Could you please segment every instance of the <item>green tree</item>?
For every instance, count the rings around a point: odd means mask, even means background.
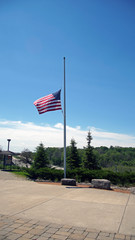
[[[47,149],[46,147],[46,151],[50,164],[53,165],[62,167],[63,165],[63,159],[61,159],[61,155],[62,155],[63,148],[48,147]]]
[[[78,152],[76,145],[76,143],[74,139],[71,139],[71,141],[69,155],[67,158],[67,164],[69,169],[73,169],[81,167],[80,166],[80,160]]]
[[[49,162],[46,152],[46,150],[43,144],[41,143],[36,149],[35,155],[34,156],[34,160],[33,167],[36,169],[43,168],[47,166],[48,166]]]
[[[87,147],[85,149],[85,155],[83,160],[83,164],[84,168],[91,169],[98,169],[98,165],[96,160],[96,156],[94,155],[93,150],[94,149],[91,145],[92,138],[91,133],[89,130],[86,140],[87,138]]]

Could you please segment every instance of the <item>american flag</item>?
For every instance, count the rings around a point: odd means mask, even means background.
[[[56,92],[48,95],[39,99],[34,102],[34,104],[36,107],[40,115],[41,114],[49,111],[62,110],[60,97],[61,91],[62,90],[60,90]]]

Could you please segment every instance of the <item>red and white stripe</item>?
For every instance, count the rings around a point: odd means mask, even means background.
[[[52,95],[54,94],[48,94],[50,95],[41,98],[35,101],[34,104],[36,107],[39,113],[40,114],[50,111],[60,110],[62,109],[61,104],[61,100],[59,99],[60,100],[56,100],[54,96]]]

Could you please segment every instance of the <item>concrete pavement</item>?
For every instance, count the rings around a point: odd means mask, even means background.
[[[41,184],[30,181],[6,180],[0,179],[0,240],[7,239],[7,240],[18,239],[22,240],[31,239],[35,240],[40,239],[83,239],[87,240],[94,239],[101,240],[105,239],[107,240],[118,239],[135,240],[135,195],[120,193],[112,191],[100,190],[89,188],[80,188],[64,186],[60,185],[61,186],[46,184]]]

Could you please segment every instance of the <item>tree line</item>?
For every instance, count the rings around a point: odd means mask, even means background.
[[[68,146],[66,150],[67,154],[66,160],[67,164],[67,178],[75,178],[79,182],[89,182],[95,178],[103,179],[107,179],[111,181],[111,183],[126,186],[131,186],[135,184],[135,148],[129,148],[115,147],[111,146],[110,148],[104,146],[95,148],[91,146],[92,137],[90,131],[89,131],[86,138],[87,144],[83,149],[78,149],[75,139],[71,139],[70,146]],[[23,171],[25,175],[31,179],[40,179],[54,181],[59,181],[63,178],[64,174],[63,169],[56,169],[55,166],[59,166],[63,167],[64,152],[64,148],[46,148],[41,142],[34,152],[29,151],[29,149],[24,149],[20,155],[16,156],[18,160],[23,162],[26,167],[20,168],[20,171]]]
[[[98,163],[94,154],[93,153],[93,148],[91,145],[92,135],[91,137],[91,133],[89,130],[87,137],[87,145],[84,151],[84,156],[83,161],[82,161],[78,150],[76,146],[76,143],[74,139],[71,139],[71,143],[68,149],[67,159],[67,168],[72,170],[78,168],[85,168],[95,170],[95,169],[99,169],[98,164]],[[51,148],[47,148],[47,150],[42,143],[36,148],[36,151],[34,155],[34,160],[33,164],[32,164],[35,169],[38,169],[46,167],[50,164],[58,165],[58,164],[57,159],[58,159],[60,158],[61,160],[60,156],[59,154],[63,155],[63,151],[61,152],[55,152],[55,157],[57,156],[57,158],[56,160],[56,157],[54,162],[52,159],[52,153]],[[61,165],[60,163],[59,165]]]
[[[78,149],[77,146],[75,139],[71,139],[71,141],[70,146],[67,147],[66,152],[67,158],[66,156],[67,168],[70,169],[83,168],[91,170],[97,169],[114,167],[118,166],[122,166],[135,167],[135,148],[129,147],[130,148],[116,146],[116,147],[111,146],[110,148],[103,146],[99,147],[95,147],[95,148],[91,146],[92,136],[90,131],[89,131],[86,139],[87,141],[87,146],[82,149]],[[43,162],[43,166],[53,165],[63,167],[64,152],[64,148],[59,148],[51,147],[45,148],[45,146],[41,143],[36,149],[35,153],[30,152],[28,149],[24,150],[21,154],[22,157],[24,162],[27,161],[25,162],[31,163],[31,158],[33,163],[33,164],[37,161],[37,168],[39,164]],[[42,152],[41,157],[39,157],[41,152]]]
[[[112,167],[121,166],[135,167],[135,148],[129,147],[121,147],[117,146],[113,147],[113,146],[108,147],[104,146],[100,146],[102,147],[92,147],[92,151],[97,163],[98,163],[98,167],[103,168],[108,168]],[[46,150],[48,154],[50,161],[53,165],[61,166],[62,168],[63,164],[63,148],[47,148]],[[77,150],[80,160],[79,160],[82,164],[85,160],[85,148],[81,149],[77,149]],[[69,157],[70,159],[70,152],[71,146],[67,147],[67,161]]]
[[[110,180],[112,184],[117,184],[125,186],[134,185],[135,183],[135,171],[124,170],[124,172],[120,171],[115,171],[102,167],[106,167],[114,165],[115,166],[119,164],[123,164],[130,165],[134,164],[135,158],[135,149],[130,148],[126,149],[127,148],[113,147],[108,148],[106,147],[94,148],[91,146],[92,136],[89,130],[87,137],[87,146],[83,149],[77,149],[77,145],[74,139],[71,139],[70,147],[67,147],[67,170],[66,172],[67,178],[75,178],[77,182],[91,182],[91,180],[95,178],[102,179],[106,179]],[[59,181],[63,178],[64,170],[59,170],[49,165],[63,165],[63,148],[45,148],[42,142],[36,149],[34,156],[34,160],[31,166],[31,168],[27,168],[26,172],[27,172],[29,178],[41,180]],[[132,160],[131,160],[129,156],[132,156]],[[54,161],[52,160],[54,156]],[[121,159],[118,158],[121,157]]]

